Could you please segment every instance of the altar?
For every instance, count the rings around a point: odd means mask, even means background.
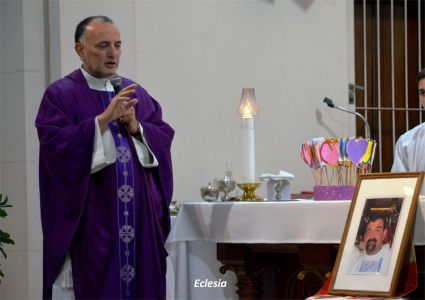
[[[320,278],[325,278],[331,269],[344,228],[351,201],[325,201],[297,200],[295,201],[263,202],[195,202],[183,204],[175,220],[165,245],[168,252],[167,291],[167,299],[252,299],[262,296],[267,299],[266,289],[268,283],[286,284],[291,280],[296,284],[303,283],[298,288],[308,288],[306,284],[321,285]],[[414,245],[425,245],[425,200],[421,200],[418,206],[414,234]],[[269,297],[283,297],[287,293],[296,291],[277,291]],[[418,270],[423,277],[423,263],[418,262]],[[270,280],[263,280],[264,276],[275,277]],[[423,247],[417,247],[421,252],[419,256],[423,254]],[[292,265],[293,269],[281,270]],[[295,271],[290,279],[288,273]],[[276,259],[281,265],[275,265]]]

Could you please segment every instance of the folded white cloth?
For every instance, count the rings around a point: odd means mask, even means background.
[[[281,170],[280,170],[278,174],[265,173],[260,176],[260,180],[272,180],[289,179],[294,179],[294,175],[288,172]]]

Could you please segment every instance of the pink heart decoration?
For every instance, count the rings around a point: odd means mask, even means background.
[[[362,158],[365,153],[367,149],[368,144],[368,140],[362,139],[357,140],[353,138],[350,138],[349,142],[347,143],[346,150],[348,156],[351,161],[356,165],[360,163]]]
[[[309,147],[310,146],[306,144],[302,144],[301,153],[301,155],[304,161],[307,165],[311,167],[312,165],[312,160],[311,153]]]
[[[320,153],[322,160],[326,162],[329,165],[335,166],[338,164],[339,158],[338,144],[333,142],[330,142],[324,141],[320,149]]]

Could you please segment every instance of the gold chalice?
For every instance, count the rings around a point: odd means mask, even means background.
[[[251,183],[238,183],[237,186],[244,191],[243,192],[243,193],[240,200],[243,201],[261,201],[265,200],[257,195],[256,196],[255,190],[262,184],[258,182],[253,182]]]

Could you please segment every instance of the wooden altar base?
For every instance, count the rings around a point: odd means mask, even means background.
[[[320,289],[332,270],[337,254],[339,245],[335,244],[232,244],[218,243],[217,248],[217,258],[223,265],[219,271],[224,274],[227,270],[235,273],[237,278],[237,293],[240,299],[246,300],[257,299],[305,299],[314,294]],[[418,280],[419,286],[415,292],[407,296],[410,299],[425,299],[425,279],[424,274],[425,264],[424,253],[425,246],[415,246],[419,276]]]

